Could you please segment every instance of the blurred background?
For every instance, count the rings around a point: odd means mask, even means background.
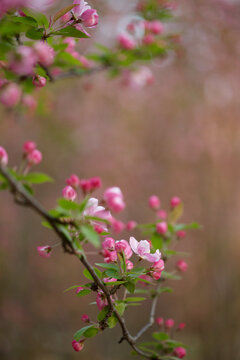
[[[192,256],[187,259],[189,268],[182,282],[174,282],[175,293],[162,295],[159,302],[157,316],[173,317],[178,322],[187,322],[186,330],[179,338],[189,345],[187,359],[196,360],[236,360],[240,358],[240,267],[239,224],[240,202],[239,180],[240,172],[239,160],[240,152],[240,104],[239,100],[240,86],[240,2],[236,0],[182,0],[176,12],[177,18],[167,29],[182,33],[183,49],[177,57],[170,55],[169,60],[152,62],[152,67],[155,77],[155,84],[138,92],[121,87],[118,80],[108,80],[103,73],[91,78],[62,81],[43,90],[40,96],[47,98],[48,109],[38,116],[17,117],[0,109],[0,143],[9,151],[11,165],[19,162],[21,145],[26,140],[36,141],[45,158],[38,170],[47,173],[56,179],[55,184],[44,185],[36,190],[37,196],[46,207],[53,208],[67,177],[72,173],[76,173],[81,177],[101,176],[105,187],[119,184],[123,191],[128,205],[120,220],[150,221],[152,214],[147,205],[149,195],[156,194],[160,196],[164,208],[169,208],[170,196],[179,195],[185,203],[184,221],[197,221],[204,226],[200,231],[189,231],[186,239],[179,244],[179,250],[191,252]],[[85,298],[77,298],[73,292],[63,293],[68,286],[81,283],[81,267],[77,260],[64,255],[58,247],[50,259],[39,258],[36,251],[36,245],[54,244],[57,240],[50,231],[41,227],[40,218],[29,210],[17,207],[8,193],[1,192],[0,197],[1,204],[0,229],[0,358],[4,360],[66,360],[83,359],[106,360],[130,358],[127,344],[117,345],[121,333],[118,327],[88,341],[83,352],[75,354],[71,347],[72,334],[82,326],[80,318],[83,312],[95,317],[96,309],[88,305]],[[135,1],[90,1],[99,11],[101,22],[97,29],[93,31],[95,40],[110,44],[117,20],[132,11]],[[147,318],[149,309],[145,307],[134,309],[128,317],[129,328],[134,332],[142,326]]]

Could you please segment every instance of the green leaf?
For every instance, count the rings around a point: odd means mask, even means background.
[[[177,231],[182,230],[195,229],[199,229],[200,227],[200,225],[196,222],[194,222],[190,224],[177,224],[174,226],[174,230]]]
[[[111,269],[109,269],[105,271],[105,273],[108,277],[113,278],[120,279],[121,277],[121,276],[118,272],[118,271]]]
[[[41,223],[43,227],[50,229],[53,229],[50,223],[46,221],[42,221],[42,223]]]
[[[70,233],[69,232],[66,226],[62,225],[58,225],[58,227],[64,235],[65,235],[69,242],[72,242],[72,238]]]
[[[104,320],[109,311],[109,306],[105,306],[100,312],[97,317],[98,321],[100,321]]]
[[[94,267],[94,270],[97,276],[101,279],[102,277],[102,273],[98,268]]]
[[[31,173],[24,175],[20,176],[19,180],[21,181],[25,181],[34,184],[41,184],[47,182],[53,182],[54,180],[50,177],[47,175],[43,173]]]
[[[110,328],[114,328],[118,322],[118,320],[115,314],[113,314],[107,321],[107,323],[109,327]]]
[[[48,28],[49,24],[47,17],[43,14],[38,12],[33,11],[28,8],[24,8],[23,11],[26,15],[33,18],[37,21],[38,25],[38,26]]]
[[[63,8],[58,11],[55,15],[53,19],[53,24],[64,15],[70,11],[76,6],[78,5],[76,4],[72,4],[74,5],[70,5]]]
[[[101,247],[100,246],[100,238],[99,236],[90,225],[81,225],[80,228],[82,233],[91,244],[97,248]]]
[[[169,216],[169,220],[168,218],[169,223],[173,224],[177,222],[178,219],[182,216],[184,208],[183,203],[180,203],[179,205],[174,208],[171,212]]]
[[[134,302],[143,301],[147,298],[143,297],[129,297],[125,299],[125,302]]]
[[[75,289],[79,287],[84,287],[81,285],[76,285],[72,286],[68,288],[65,290],[64,289],[64,293],[69,291],[73,289]]]
[[[88,325],[90,326],[83,327],[83,328],[78,330],[74,335],[74,339],[79,342],[82,336],[89,337],[96,336],[99,331],[100,330],[92,325]]]
[[[163,271],[161,276],[163,280],[164,279],[179,280],[181,280],[181,276],[177,275],[174,274],[176,273],[172,273],[165,271]]]
[[[85,269],[83,270],[83,274],[88,280],[92,280],[93,281],[94,280],[92,276],[87,269]]]
[[[52,32],[52,34],[57,35],[70,37],[81,38],[88,38],[88,36],[84,33],[71,26],[68,26],[58,31]]]
[[[125,283],[127,281],[112,281],[110,282],[106,282],[105,285],[107,286],[120,285]]]
[[[169,339],[169,335],[165,333],[162,332],[158,333],[156,332],[152,334],[152,337],[159,341],[165,341],[165,340]]]
[[[128,282],[124,284],[124,285],[129,292],[130,293],[134,293],[136,284],[134,281],[128,281]]]
[[[159,288],[157,289],[157,293],[160,294],[165,292],[172,293],[173,291],[174,290],[170,287],[161,287],[163,288]]]
[[[156,249],[162,250],[163,246],[163,238],[159,235],[156,233],[154,233],[150,240],[151,240],[152,246],[154,251],[158,250]]]
[[[70,211],[72,210],[75,211],[79,209],[79,205],[76,203],[70,200],[64,199],[66,198],[62,198],[58,200],[58,204],[62,209]]]
[[[28,25],[32,27],[37,27],[38,25],[37,21],[32,17],[28,16],[11,16],[11,21],[18,23],[22,23]]]
[[[126,308],[126,304],[124,302],[120,302],[116,304],[115,307],[120,316],[121,316],[123,315]]]
[[[85,296],[91,293],[91,290],[88,289],[84,289],[80,291],[77,295],[78,297]]]
[[[111,269],[117,271],[118,271],[118,266],[116,264],[106,263],[96,263],[96,265],[102,267],[102,268]]]
[[[42,28],[37,29],[33,28],[32,28],[28,30],[25,35],[26,35],[27,38],[35,40],[41,40],[43,37],[44,29]]]

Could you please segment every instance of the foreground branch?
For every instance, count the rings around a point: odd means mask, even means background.
[[[130,334],[127,328],[123,317],[121,317],[117,310],[116,310],[111,298],[111,294],[100,278],[99,278],[91,265],[83,254],[77,253],[73,246],[73,245],[66,235],[61,229],[61,225],[67,225],[63,221],[49,214],[45,208],[31,195],[27,192],[21,183],[16,180],[10,173],[7,168],[0,163],[0,172],[9,184],[12,193],[17,204],[30,207],[48,222],[61,240],[64,251],[72,255],[76,255],[87,270],[88,270],[94,280],[95,284],[102,290],[106,297],[111,314],[114,313],[118,320],[122,331],[122,337],[120,341],[126,340],[136,353],[148,359],[155,360],[161,359],[162,357],[157,357],[143,351],[136,346],[135,341],[153,324],[157,300],[157,295],[153,300],[149,323],[133,338]]]

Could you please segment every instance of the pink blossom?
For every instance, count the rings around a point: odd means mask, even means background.
[[[174,326],[174,322],[175,323],[173,319],[170,318],[170,319],[165,320],[165,327],[166,329],[170,329]]]
[[[102,253],[104,257],[104,261],[105,263],[109,263],[116,262],[117,260],[117,252],[115,251],[103,250]]]
[[[121,241],[116,241],[115,246],[116,251],[119,252],[124,252],[125,256],[126,259],[130,259],[132,255],[132,251],[131,248],[129,244],[126,240],[119,240]]]
[[[32,141],[26,141],[23,145],[23,150],[24,154],[28,154],[32,152],[32,151],[36,149],[36,143]]]
[[[153,43],[154,41],[154,36],[152,34],[148,34],[144,36],[142,40],[142,41],[145,45],[149,45]]]
[[[180,204],[181,203],[181,199],[179,197],[175,196],[174,198],[173,196],[170,202],[171,207],[174,208]]]
[[[93,190],[95,190],[101,187],[102,186],[102,182],[100,177],[93,177],[89,179],[92,191]]]
[[[141,66],[136,69],[137,70],[131,71],[127,70],[123,72],[123,77],[122,84],[126,86],[133,89],[141,89],[148,85],[151,85],[154,81],[154,79],[153,74],[151,70],[145,66]]]
[[[65,50],[66,52],[70,52],[71,53],[75,48],[76,43],[74,38],[68,37],[64,39],[63,42],[65,44],[67,44],[67,48]]]
[[[149,30],[153,33],[157,35],[162,33],[164,29],[164,27],[162,23],[158,20],[154,20],[154,21],[149,22],[148,27]]]
[[[98,203],[98,199],[94,198],[90,198],[87,203],[87,204],[83,213],[83,217],[84,216],[96,217],[107,221],[111,221],[112,217],[109,211],[106,210],[103,206],[99,206]],[[108,230],[107,225],[103,222],[95,220],[90,220],[90,221],[93,226],[98,225],[99,225],[106,231]]]
[[[54,58],[55,56],[53,48],[51,47],[47,44],[45,42],[39,41],[40,42],[36,42],[34,45],[35,54],[37,55],[37,59],[40,64],[47,67],[53,64]]]
[[[75,188],[79,186],[79,183],[80,181],[78,176],[74,174],[72,174],[66,181],[67,185],[71,186]]]
[[[21,93],[22,93],[20,88],[17,84],[13,83],[7,85],[2,89],[0,97],[0,102],[4,105],[8,107],[12,107],[17,105],[19,102],[21,97]]]
[[[155,195],[153,195],[149,197],[149,207],[154,210],[158,210],[160,207],[161,203],[159,197]]]
[[[134,266],[132,262],[130,260],[126,260],[126,267],[128,271],[132,270]]]
[[[160,260],[161,254],[158,249],[157,249],[155,253],[153,254],[150,253],[150,245],[148,241],[146,240],[141,240],[139,243],[134,237],[130,237],[130,245],[134,253],[136,254],[143,259],[148,261],[151,262],[158,262],[156,261]]]
[[[180,271],[181,272],[185,272],[187,270],[188,266],[188,264],[183,260],[178,260],[176,264],[176,269]]]
[[[124,229],[125,228],[125,224],[121,221],[114,218],[112,218],[111,223],[111,227],[114,233],[115,232],[117,234],[121,233]]]
[[[74,7],[73,10],[74,14],[76,17],[80,17],[83,13],[84,12],[89,9],[91,9],[91,8],[86,1],[82,0],[74,0],[73,3],[74,4],[78,5]]]
[[[8,155],[5,149],[1,146],[0,147],[0,163],[5,166],[7,165],[8,161]]]
[[[154,263],[153,266],[153,271],[151,273],[152,277],[156,280],[159,280],[161,276],[163,269],[164,271],[165,266],[164,262],[161,258],[160,260]]]
[[[132,220],[130,221],[126,224],[126,228],[129,232],[130,231],[136,228],[137,224],[136,221]]]
[[[158,317],[157,319],[156,317],[156,321],[157,325],[162,326],[164,323],[164,319],[162,317]]]
[[[179,239],[184,238],[186,235],[186,231],[182,230],[179,230],[179,232],[178,230],[176,234]]]
[[[38,253],[40,256],[45,258],[50,257],[52,249],[52,247],[47,245],[48,246],[38,246],[37,249]]]
[[[98,18],[99,18],[97,11],[94,9],[88,9],[82,13],[81,18],[82,21],[84,26],[88,28],[91,28],[97,26],[98,22]]]
[[[164,222],[157,223],[156,228],[157,233],[163,235],[167,232],[168,227],[167,223],[163,221]]]
[[[90,319],[88,315],[87,314],[83,314],[81,317],[81,320],[85,323],[89,323],[90,321]]]
[[[159,210],[157,213],[157,217],[163,220],[166,220],[167,218],[167,212],[164,210]]]
[[[9,66],[12,71],[19,75],[25,76],[34,74],[33,73],[33,69],[36,64],[37,60],[37,57],[32,48],[28,46],[22,45],[20,45],[17,49],[16,53],[11,55],[11,57],[9,61]]]
[[[125,208],[125,203],[123,199],[123,195],[119,187],[110,187],[112,188],[108,188],[104,193],[104,199],[110,209],[111,210],[117,213],[121,211]]]
[[[96,302],[99,310],[101,310],[108,305],[108,303],[104,293],[102,293],[104,292],[100,290],[97,294]]]
[[[81,179],[79,183],[79,185],[83,192],[85,194],[91,191],[91,184],[89,180]]]
[[[125,33],[123,33],[118,36],[118,41],[122,48],[126,49],[127,50],[131,50],[135,48],[137,44],[136,43],[136,42],[132,37]]]
[[[80,352],[83,348],[84,347],[84,343],[83,340],[79,342],[78,342],[75,340],[72,341],[72,345],[73,349],[77,352]]]
[[[73,201],[76,199],[77,195],[77,194],[74,188],[70,186],[66,186],[62,191],[62,194],[64,198],[68,200]]]
[[[186,323],[179,323],[178,328],[176,328],[180,331],[184,329],[185,329],[186,325]]]
[[[98,234],[102,234],[104,231],[104,227],[100,225],[94,225],[94,229]]]
[[[42,160],[42,154],[39,150],[35,149],[32,152],[27,155],[27,159],[29,163],[29,165],[35,165],[39,164]]]
[[[115,278],[105,278],[103,279],[104,283],[108,283],[115,282],[118,280]]]
[[[23,106],[24,104],[28,109],[33,110],[35,110],[37,106],[37,103],[35,99],[32,95],[28,94],[25,94],[22,99]]]
[[[39,75],[35,75],[37,76],[34,76],[32,81],[33,85],[40,88],[45,86],[47,81],[45,77]]]
[[[180,359],[184,358],[186,355],[186,350],[182,347],[176,347],[174,350],[174,356],[178,357]]]
[[[113,238],[109,237],[105,238],[105,239],[102,244],[102,248],[106,250],[113,251],[115,250],[115,240]]]

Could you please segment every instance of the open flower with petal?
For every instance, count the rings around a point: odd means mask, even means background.
[[[151,262],[156,262],[160,260],[161,256],[161,254],[159,250],[156,250],[156,252],[154,254],[150,253],[150,245],[148,241],[146,240],[142,240],[138,242],[134,237],[130,237],[129,243],[134,253],[136,254],[143,259],[148,261]]]
[[[110,221],[112,217],[110,212],[106,210],[105,209],[103,206],[99,206],[98,203],[98,199],[94,198],[90,198],[87,203],[86,207],[83,213],[84,216],[97,217],[97,218],[105,220]],[[102,227],[103,231],[107,231],[108,229],[106,224],[100,220],[99,221],[95,220],[91,220],[91,224],[94,226],[99,225]]]

